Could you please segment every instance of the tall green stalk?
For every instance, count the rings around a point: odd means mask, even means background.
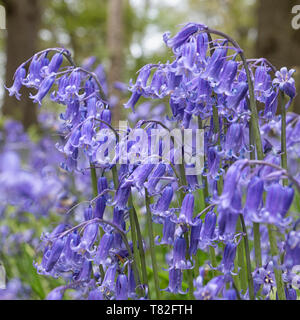
[[[155,248],[154,235],[152,221],[152,214],[150,208],[150,200],[147,189],[145,187],[145,199],[147,216],[148,230],[149,239],[150,249],[151,258],[153,271],[155,286],[156,295],[156,299],[160,300],[160,293],[159,280],[157,263],[156,259]]]
[[[141,265],[142,281],[148,288],[148,296],[151,300],[151,296],[148,282],[148,278],[146,268],[146,262],[144,248],[143,244],[142,235],[139,222],[138,219],[137,213],[134,206],[132,196],[130,193],[129,200],[129,205],[131,209],[130,215],[132,213],[134,226],[136,230],[138,243],[138,248],[140,257]]]
[[[283,283],[281,270],[274,268],[275,280],[276,280],[277,292],[279,300],[286,300],[286,298],[284,288],[284,283]],[[276,236],[275,232],[272,228],[272,225],[268,225],[268,231],[269,235],[270,247],[271,255],[274,257],[278,257],[279,252],[278,251]]]
[[[281,106],[281,165],[286,171],[287,169],[287,155],[286,136],[286,111],[284,101],[284,92],[280,92],[281,100],[280,102]],[[283,185],[287,185],[288,184],[288,180],[286,179],[283,180]]]
[[[237,248],[237,262],[240,269],[239,273],[240,287],[244,292],[246,292],[247,286],[247,271],[244,256],[245,258],[245,250],[244,241],[240,241]],[[242,231],[242,227],[240,219],[238,219],[237,225],[237,229],[238,231]]]
[[[250,251],[248,238],[247,231],[243,216],[241,213],[240,215],[239,215],[242,228],[244,235],[244,241],[245,251],[247,270],[247,275],[249,292],[249,296],[251,300],[255,300],[254,289],[253,279],[252,277],[251,266]]]

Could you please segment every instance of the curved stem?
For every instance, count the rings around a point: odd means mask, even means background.
[[[243,51],[237,42],[232,38],[226,34],[220,31],[208,28],[198,31],[201,32],[206,32],[206,33],[218,35],[228,40],[236,49],[241,58],[246,73],[248,84],[250,101],[251,119],[255,141],[257,152],[257,157],[260,161],[264,158],[261,138],[259,126],[257,109],[255,99],[253,82],[251,76],[247,61],[243,52]]]

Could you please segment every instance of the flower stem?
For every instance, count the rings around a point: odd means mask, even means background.
[[[244,220],[243,215],[241,214],[239,214],[241,224],[244,235],[244,242],[246,259],[247,271],[248,284],[249,292],[249,296],[251,300],[255,300],[254,290],[253,277],[252,279],[251,264],[250,253],[249,244],[246,226]]]
[[[284,101],[284,92],[280,92],[281,98],[281,165],[286,171],[287,169],[287,156],[286,137],[286,111]],[[287,179],[283,179],[283,185],[287,186],[286,185],[288,184],[288,180]]]
[[[209,247],[209,253],[212,267],[215,268],[217,267],[217,262],[216,258],[215,251],[214,247],[210,246]],[[214,270],[211,272],[213,273],[213,277],[217,276],[216,275],[216,271]]]
[[[275,280],[276,280],[277,292],[279,300],[286,300],[285,292],[284,290],[284,286],[280,270],[276,268],[274,268]],[[272,229],[272,225],[268,225],[268,229],[270,246],[271,255],[274,257],[278,257],[278,250],[276,236],[274,230]]]
[[[138,269],[136,277],[137,277],[136,281],[139,286],[140,284],[140,275],[139,273],[141,261],[140,260],[138,249],[137,238],[136,231],[136,227],[134,221],[134,216],[133,218],[134,212],[133,214],[133,209],[131,206],[130,210],[129,215],[130,226],[132,243],[133,247],[133,253],[134,259],[138,267]]]
[[[150,250],[152,265],[154,278],[156,295],[156,299],[160,300],[160,292],[159,283],[158,270],[155,252],[155,246],[153,229],[152,222],[152,216],[150,208],[150,200],[147,189],[145,187],[145,198],[147,217],[148,228],[149,238]]]
[[[243,291],[246,292],[247,286],[247,271],[244,256],[245,249],[244,242],[242,241],[239,242],[237,249],[237,262],[240,269],[239,274],[240,286]],[[239,231],[242,231],[242,227],[240,219],[238,219],[238,222],[237,227]]]
[[[140,256],[141,266],[142,278],[143,284],[145,284],[148,288],[148,296],[150,300],[151,298],[150,291],[148,282],[148,278],[146,268],[146,264],[145,255],[142,237],[141,231],[137,215],[133,202],[132,195],[130,194],[129,200],[129,204],[132,209],[133,219],[137,233],[138,244],[138,248]]]
[[[96,169],[93,164],[90,163],[90,168],[92,187],[93,192],[93,196],[94,198],[97,197],[98,193],[97,180],[97,176]],[[105,273],[102,265],[100,263],[99,268],[100,272],[103,279]],[[100,236],[102,239],[104,232],[102,228],[100,228]]]

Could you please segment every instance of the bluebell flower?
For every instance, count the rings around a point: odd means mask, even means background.
[[[241,102],[245,97],[247,93],[248,89],[248,86],[246,82],[239,82],[238,84],[234,85],[232,91],[232,95],[226,97],[226,104],[230,109],[235,110]]]
[[[196,255],[198,249],[199,243],[201,236],[202,222],[200,219],[200,223],[191,227],[190,240],[189,255]]]
[[[211,210],[207,212],[203,225],[201,229],[199,245],[199,248],[204,249],[209,245],[213,245],[214,241],[218,238],[216,231],[216,227],[217,217],[214,211]]]
[[[155,219],[159,219],[156,221],[161,221],[160,218],[163,218],[171,215],[172,211],[169,210],[169,207],[171,203],[173,196],[174,193],[173,188],[171,185],[168,185],[163,191],[161,197],[159,198],[154,206],[152,206],[152,211],[154,220]]]
[[[129,90],[133,93],[132,94],[129,100],[124,106],[126,108],[131,108],[134,112],[134,108],[139,99],[143,94],[147,94],[147,82],[150,75],[152,66],[150,65],[145,65],[140,71],[135,84]]]
[[[63,54],[61,53],[55,53],[52,58],[49,64],[42,69],[42,72],[47,76],[51,75],[53,73],[57,73],[59,69],[62,64],[63,60]]]
[[[230,61],[226,61],[220,75],[220,81],[219,83],[214,90],[217,94],[225,94],[228,96],[233,95],[232,90],[232,86],[234,82],[235,78],[237,74],[237,68],[238,70],[237,62],[233,60],[228,60]]]
[[[262,206],[263,200],[264,184],[263,180],[256,176],[251,179],[251,180],[248,185],[247,191],[247,195],[245,204],[244,211],[246,218],[252,219],[251,218],[252,214],[258,212]]]
[[[36,95],[34,95],[30,94],[30,98],[34,100],[33,101],[34,103],[38,103],[40,106],[42,103],[42,101],[47,94],[50,90],[54,83],[56,78],[56,77],[55,73],[54,75],[50,75],[41,82],[40,86]]]
[[[24,79],[22,84],[27,87],[30,88],[34,88],[38,89],[38,88],[40,84],[43,79],[41,75],[41,70],[43,61],[42,57],[37,56],[39,55],[34,55],[31,62],[28,70],[28,74],[26,78]]]
[[[285,218],[286,215],[292,203],[294,196],[294,191],[292,188],[283,186],[278,183],[274,183],[268,188],[266,197],[265,206],[258,212],[253,213],[252,216],[253,221],[258,222],[262,222],[270,224],[274,224],[278,226],[284,227],[288,226],[291,222],[292,218],[290,217]]]
[[[242,211],[241,196],[240,192],[237,190],[235,190],[232,200],[230,208],[225,208],[219,207],[218,209],[219,213],[218,220],[219,229],[219,233],[221,236],[226,238],[228,236],[230,237],[235,233],[237,220],[239,215]]]
[[[175,239],[174,244],[173,253],[172,264],[169,269],[174,268],[183,270],[186,269],[190,269],[193,267],[191,263],[191,262],[186,260],[186,256],[187,248],[185,239],[182,237],[180,236]]]
[[[200,223],[200,220],[194,221],[193,217],[194,207],[194,195],[190,193],[185,196],[182,203],[181,210],[180,214],[178,218],[172,217],[173,221],[177,223],[183,223],[192,226],[192,225],[196,225]]]
[[[116,276],[117,268],[118,267],[116,263],[109,265],[105,273],[105,275],[100,287],[100,290],[103,295],[104,296],[109,299],[115,294],[115,280]]]
[[[128,279],[126,275],[124,274],[119,274],[116,281],[116,300],[127,300],[128,298]]]
[[[91,253],[93,252],[92,247],[96,241],[97,240],[99,225],[98,223],[90,223],[85,227],[82,238],[81,237],[80,242],[77,246],[72,241],[71,246],[72,250],[78,253],[83,254],[87,251]]]
[[[60,286],[56,288],[49,292],[46,298],[46,300],[62,300],[64,293],[65,289],[64,286]]]
[[[194,295],[197,300],[217,300],[219,299],[219,295],[224,286],[225,282],[224,276],[218,276],[212,279],[205,285],[203,285],[203,275],[199,275],[195,282],[195,288]]]
[[[101,292],[99,288],[98,288],[91,290],[88,297],[88,300],[104,300],[103,294]]]
[[[226,134],[225,145],[224,147],[228,157],[232,157],[239,158],[240,155],[243,155],[245,148],[244,128],[242,124],[238,123],[232,123],[229,127]]]
[[[295,71],[293,68],[288,71],[287,67],[283,67],[279,70],[281,71],[276,71],[275,75],[276,77],[273,81],[273,85],[278,85],[280,90],[284,92],[290,99],[286,106],[287,109],[291,103],[292,99],[294,98],[296,94],[295,81],[293,77],[292,76]]]
[[[9,91],[9,96],[11,96],[15,95],[15,96],[19,101],[21,96],[20,92],[19,92],[22,86],[23,80],[25,79],[26,75],[26,70],[24,67],[24,65],[21,65],[17,70],[14,76],[14,82],[12,86],[12,87],[6,89]]]
[[[58,260],[64,248],[65,242],[63,238],[62,238],[55,240],[52,245],[51,249],[50,249],[46,252],[46,256],[45,271],[47,272],[51,271]]]
[[[114,235],[111,233],[105,233],[102,237],[98,246],[94,261],[98,264],[103,264],[105,265],[107,261],[108,256],[109,258],[110,250],[112,249],[114,242]]]
[[[285,267],[289,270],[294,266],[296,265],[300,265],[300,232],[297,230],[293,230],[288,233],[285,245],[285,250],[284,263]]]
[[[169,271],[169,284],[167,288],[162,290],[169,292],[176,294],[176,293],[185,294],[186,294],[188,290],[185,293],[182,289],[182,286],[183,274],[181,269],[174,268],[170,268]]]
[[[159,244],[164,244],[173,245],[174,243],[174,239],[176,224],[172,221],[170,217],[166,217],[163,222],[163,235],[161,241],[160,240]]]
[[[257,100],[264,103],[265,102],[267,97],[271,94],[271,86],[272,82],[271,77],[269,73],[269,68],[265,66],[258,66],[256,69],[254,79],[254,89],[256,97]]]
[[[86,259],[83,263],[82,267],[80,271],[74,278],[74,280],[79,281],[86,281],[90,280],[90,278],[92,270],[92,265],[91,261],[87,260]]]
[[[237,186],[241,175],[242,174],[242,170],[247,162],[246,158],[243,160],[236,161],[233,165],[231,165],[227,171],[225,178],[224,184],[223,191],[218,201],[220,205],[223,209],[230,207],[231,205],[232,200],[236,193]]]
[[[159,182],[161,177],[163,177],[166,171],[166,164],[162,163],[158,163],[160,164],[157,164],[148,178],[148,182],[147,182],[144,184],[147,189],[149,194],[152,195],[156,193],[156,189],[157,185]]]
[[[285,288],[286,299],[289,300],[297,300],[297,292],[294,288],[290,287],[286,287],[288,288]]]
[[[204,72],[201,76],[203,79],[207,79],[212,85],[212,86],[216,86],[219,83],[220,79],[221,71],[226,61],[226,58],[228,49],[226,48],[216,48],[214,52],[211,57],[210,59],[209,57],[208,63]]]
[[[199,33],[196,38],[197,44],[197,50],[198,56],[200,61],[203,62],[205,61],[208,48],[209,44],[208,42],[209,42],[207,33],[201,32],[203,33]]]
[[[218,268],[225,276],[227,276],[231,274],[234,268],[234,262],[236,254],[237,245],[236,244],[232,242],[228,242],[225,246],[222,260]]]
[[[125,209],[128,201],[131,190],[131,185],[124,187],[120,184],[117,190],[114,200],[114,202],[117,208],[122,210]]]
[[[270,294],[272,290],[276,285],[275,277],[273,269],[273,264],[274,263],[270,262],[268,264],[255,270],[253,274],[253,278],[254,284],[258,285],[258,288],[262,287],[261,294],[267,298],[268,300]]]
[[[174,51],[182,45],[188,40],[191,35],[195,34],[198,30],[205,29],[206,27],[205,25],[201,24],[191,23],[187,23],[173,38],[169,38],[169,34],[164,34],[164,40],[167,45],[167,46],[171,47]]]

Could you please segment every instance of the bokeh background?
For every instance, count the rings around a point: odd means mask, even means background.
[[[9,98],[3,87],[4,84],[11,86],[14,72],[19,64],[39,50],[49,47],[62,46],[71,50],[78,65],[90,56],[95,56],[104,67],[107,75],[111,91],[115,80],[128,82],[142,65],[152,62],[166,61],[171,54],[162,41],[162,35],[166,30],[174,34],[180,24],[192,21],[205,23],[211,27],[227,32],[237,40],[245,51],[247,58],[266,57],[277,67],[285,66],[299,69],[300,61],[300,30],[293,30],[291,23],[293,17],[292,8],[299,2],[295,0],[1,0],[0,4],[5,6],[7,14],[7,30],[0,30],[0,88],[0,103],[3,116],[11,116],[21,121],[26,128],[37,123],[37,108],[33,107],[31,100],[24,97],[20,102],[13,98]],[[300,99],[298,96],[293,107],[295,112],[300,113]],[[115,111],[114,120],[121,118],[124,111],[120,109]],[[116,90],[114,95],[121,95]]]

